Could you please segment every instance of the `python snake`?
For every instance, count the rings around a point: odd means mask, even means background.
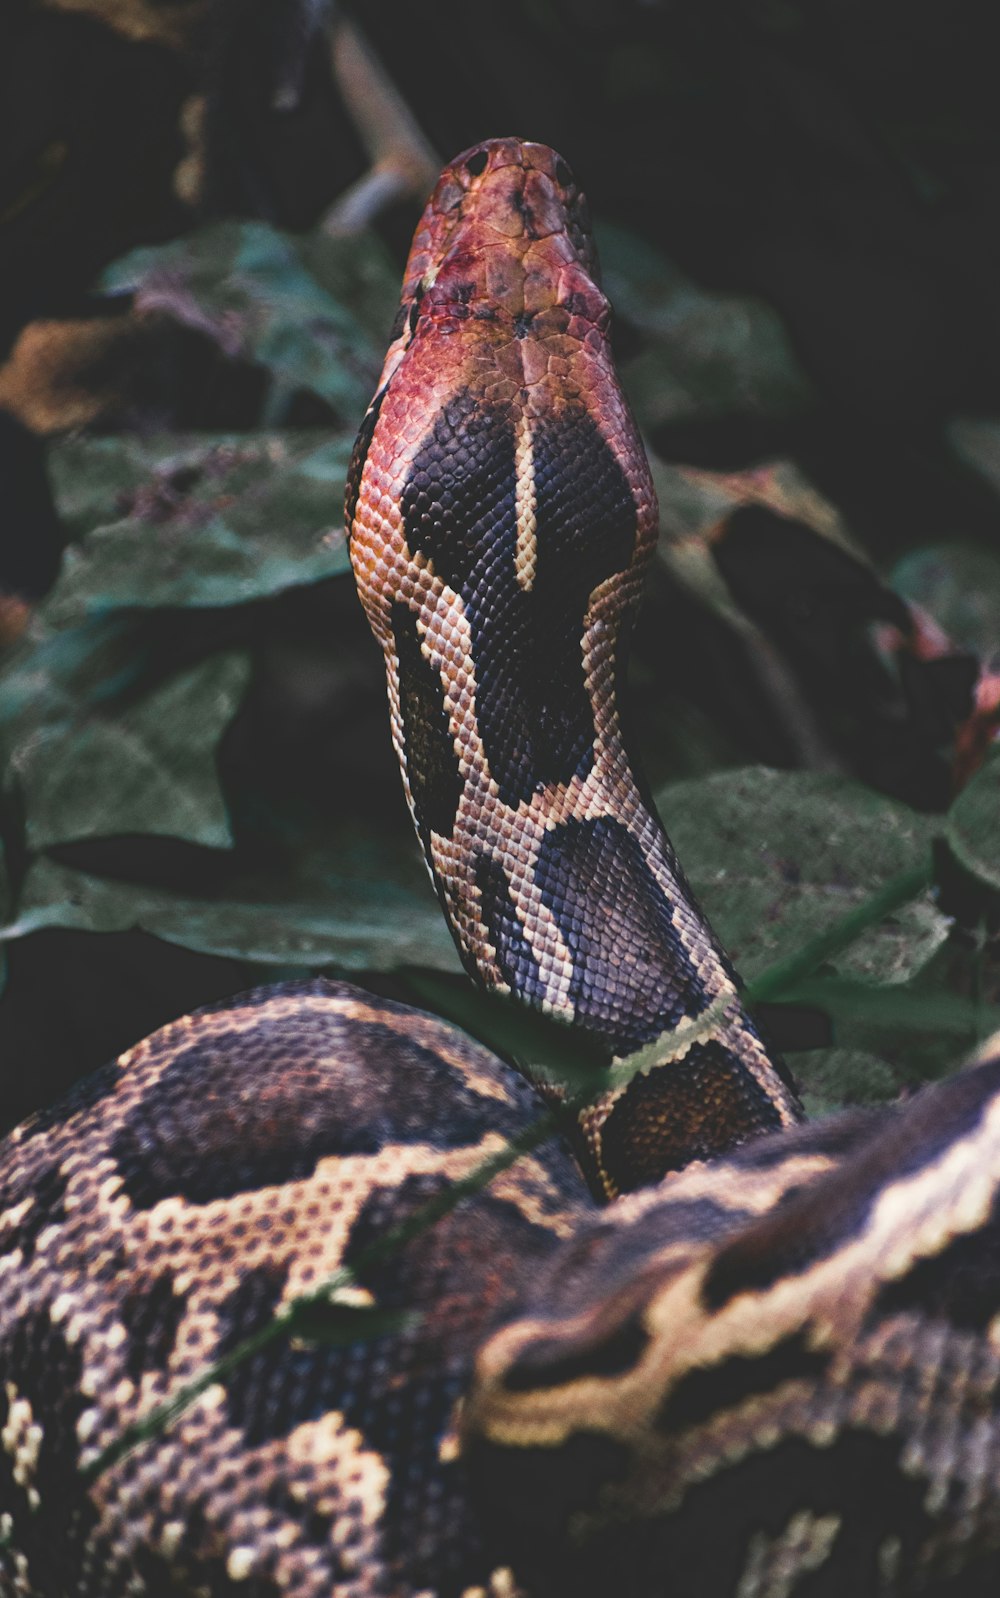
[[[323,979],[260,990],[169,1024],[12,1134],[0,1159],[0,1592],[4,1598],[397,1595],[827,1598],[842,1594],[988,1595],[1000,1587],[1000,1038],[979,1064],[894,1110],[802,1127],[794,1090],[741,1007],[733,974],[693,900],[625,747],[617,688],[657,514],[646,461],[615,377],[583,200],[565,164],[547,148],[507,138],[470,149],[445,169],[414,238],[392,343],[348,476],[347,521],[359,590],[387,663],[393,732],[412,814],[462,959],[478,983],[568,1021],[601,1062],[597,1094],[558,1140],[531,1149],[425,1226],[405,1223],[534,1125],[536,1092],[493,1055],[439,1020]],[[339,1295],[313,1304],[307,1329],[268,1338],[277,1314],[348,1267]],[[184,1408],[116,1452],[121,1436],[214,1365],[219,1369]],[[628,1078],[611,1063],[666,1031],[655,1065]],[[560,1081],[535,1068],[535,1087],[558,1106]]]

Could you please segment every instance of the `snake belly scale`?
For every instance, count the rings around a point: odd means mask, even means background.
[[[506,138],[466,151],[444,171],[414,238],[392,345],[348,475],[347,522],[359,591],[386,658],[392,729],[412,814],[444,912],[474,981],[563,1019],[611,1062],[667,1030],[682,1029],[649,1072],[601,1090],[562,1143],[541,1145],[391,1251],[377,1242],[527,1131],[539,1114],[535,1090],[487,1051],[436,1019],[323,979],[256,991],[168,1025],[11,1135],[0,1155],[0,1593],[3,1598],[292,1598],[629,1594],[637,1598],[830,1598],[845,1593],[971,1598],[1000,1590],[1000,1038],[978,1065],[894,1111],[803,1126],[792,1086],[741,1006],[734,976],[691,896],[621,735],[620,683],[657,511],[643,451],[616,380],[583,200],[566,165],[548,148]],[[345,1266],[351,1286],[313,1311],[307,1335],[274,1337],[234,1363],[233,1353]],[[182,1411],[92,1472],[125,1431],[215,1366],[214,1377]]]

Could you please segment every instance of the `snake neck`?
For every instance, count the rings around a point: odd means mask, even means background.
[[[393,734],[409,805],[436,889],[466,968],[482,986],[566,1020],[597,1041],[609,1061],[710,1012],[712,1021],[633,1081],[603,1093],[577,1123],[577,1144],[591,1187],[609,1196],[798,1118],[797,1100],[741,1007],[733,975],[681,875],[662,826],[647,803],[622,736],[619,700],[628,643],[657,529],[657,506],[645,454],[616,377],[584,205],[563,162],[545,147],[501,139],[467,153],[445,170],[414,240],[397,327],[378,390],[360,433],[349,478],[347,516],[353,563],[369,621],[385,652]],[[557,1097],[559,1086],[532,1071],[538,1086]]]

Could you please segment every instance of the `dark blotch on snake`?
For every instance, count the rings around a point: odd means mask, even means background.
[[[626,1442],[586,1428],[585,1417],[580,1429],[555,1446],[496,1446],[473,1436],[464,1450],[473,1499],[480,1510],[489,1536],[503,1552],[504,1563],[512,1565],[524,1590],[548,1594],[573,1594],[573,1598],[594,1598],[623,1591],[622,1572],[642,1571],[642,1565],[626,1554],[604,1582],[593,1582],[595,1552],[589,1544],[580,1570],[573,1568],[573,1551],[578,1542],[570,1529],[579,1512],[597,1503],[603,1489],[621,1480],[628,1468],[631,1450]],[[660,1591],[673,1595],[673,1585],[663,1581]],[[629,1580],[626,1591],[643,1591]]]
[[[601,1131],[603,1162],[619,1193],[630,1192],[655,1182],[668,1172],[681,1169],[693,1159],[716,1157],[730,1143],[781,1127],[780,1117],[768,1095],[742,1063],[720,1040],[713,1040],[693,1043],[682,1058],[635,1077],[613,1106]]]
[[[30,1198],[33,1203],[15,1230],[9,1232],[6,1242],[0,1241],[0,1255],[20,1248],[25,1263],[33,1258],[38,1238],[47,1227],[60,1225],[66,1218],[64,1201],[69,1179],[64,1173],[59,1161],[36,1167],[26,1179],[0,1185],[0,1216],[6,1210],[21,1204]]]
[[[764,1353],[751,1356],[732,1355],[713,1364],[694,1369],[680,1379],[669,1393],[654,1422],[659,1430],[673,1435],[709,1421],[748,1398],[758,1398],[772,1393],[789,1380],[803,1379],[816,1384],[829,1365],[829,1353],[810,1347],[803,1333],[796,1333],[780,1340]]]
[[[489,855],[479,854],[475,864],[475,881],[479,892],[483,922],[496,953],[498,965],[502,975],[513,991],[528,1001],[544,997],[544,987],[539,966],[525,935],[521,920],[511,896],[507,877],[501,865]]]
[[[228,1574],[225,1555],[203,1555],[197,1559],[198,1585],[195,1590],[202,1594],[210,1593],[212,1598],[286,1598],[287,1588],[259,1573],[237,1580]],[[146,1598],[173,1598],[177,1591],[177,1567],[175,1561],[166,1559],[150,1548],[138,1546],[132,1555],[135,1572],[143,1586],[132,1590],[142,1591]],[[189,1519],[186,1529],[187,1544],[198,1547],[208,1541],[212,1534],[203,1514],[196,1514]]]
[[[902,1468],[900,1438],[884,1438],[859,1430],[844,1430],[830,1445],[817,1445],[793,1436],[776,1441],[770,1431],[748,1441],[748,1455],[732,1465],[719,1460],[710,1476],[690,1482],[679,1507],[657,1516],[651,1505],[643,1520],[611,1525],[604,1536],[588,1543],[560,1573],[568,1590],[587,1598],[621,1588],[615,1574],[623,1569],[641,1569],[644,1592],[669,1592],[671,1598],[697,1598],[752,1589],[746,1575],[759,1572],[763,1544],[768,1575],[776,1569],[776,1549],[789,1539],[796,1516],[808,1516],[807,1526],[829,1517],[830,1539],[811,1568],[797,1567],[792,1586],[796,1598],[842,1598],[886,1592],[880,1553],[886,1542],[899,1539],[901,1570],[906,1571],[931,1522],[922,1504],[929,1484],[912,1467]],[[959,1591],[984,1598],[993,1588],[961,1585],[927,1588],[938,1598],[958,1598]]]
[[[571,417],[534,419],[532,441],[536,560],[529,588],[518,581],[516,563],[518,550],[514,421],[508,413],[487,409],[464,391],[448,402],[416,457],[401,500],[408,546],[433,561],[435,572],[462,595],[475,664],[477,721],[491,771],[504,802],[515,807],[545,785],[564,783],[591,770],[595,737],[594,713],[585,681],[581,639],[591,594],[601,582],[629,565],[634,547],[636,512],[625,476],[594,422],[582,411]]]
[[[985,1333],[1000,1309],[1000,1225],[996,1201],[990,1220],[970,1234],[956,1236],[933,1256],[917,1260],[907,1272],[883,1287],[873,1307],[873,1316],[888,1316],[909,1311],[964,1330]]]
[[[109,1145],[126,1194],[137,1209],[148,1209],[172,1195],[199,1204],[309,1177],[323,1157],[376,1153],[391,1142],[421,1141],[443,1149],[478,1140],[491,1128],[506,1136],[521,1129],[519,1104],[484,1097],[456,1083],[452,1065],[437,1053],[437,1045],[456,1053],[471,1047],[446,1030],[419,1043],[406,1029],[346,1015],[332,1007],[296,1016],[248,1011],[230,1025],[224,1011],[207,1017],[201,1038],[193,1028],[187,1047],[176,1047],[170,1067],[129,1110]],[[481,1050],[474,1061],[487,1075],[497,1070]],[[303,985],[303,991],[336,992],[332,984]],[[449,1103],[449,1116],[441,1117],[441,1102]]]
[[[80,1344],[70,1343],[60,1326],[53,1324],[47,1309],[25,1311],[6,1344],[0,1345],[0,1371],[7,1372],[14,1390],[9,1400],[0,1381],[0,1432],[7,1426],[10,1401],[26,1400],[34,1417],[43,1422],[30,1480],[42,1506],[73,1506],[73,1513],[64,1512],[57,1536],[47,1514],[33,1512],[23,1485],[14,1480],[11,1456],[0,1446],[0,1506],[14,1518],[14,1544],[26,1557],[34,1591],[49,1594],[77,1592],[85,1543],[98,1520],[90,1497],[81,1503],[78,1486],[77,1462],[79,1451],[77,1423],[93,1401],[83,1394],[83,1356]],[[3,1550],[0,1546],[0,1587],[3,1575]]]
[[[423,652],[415,614],[406,606],[397,602],[391,608],[391,622],[396,648],[405,761],[420,837],[425,852],[430,859],[430,835],[432,831],[446,838],[452,834],[464,784],[451,735],[441,676]]]
[[[147,1276],[136,1279],[124,1294],[118,1312],[129,1338],[126,1345],[126,1375],[137,1383],[145,1372],[164,1370],[175,1347],[176,1335],[186,1308],[185,1296],[174,1292],[174,1276],[166,1270],[150,1280]]]
[[[348,468],[345,493],[345,523],[349,537],[353,525],[365,462],[388,386],[386,386],[374,398],[362,421]]]
[[[671,907],[646,862],[639,844],[621,823],[604,817],[591,820],[570,820],[545,832],[534,873],[541,895],[574,959],[569,996],[575,1007],[577,1023],[604,1039],[617,1054],[630,1051],[686,1018],[700,1014],[707,1002],[701,981],[674,927]]]
[[[515,532],[513,427],[509,414],[483,406],[471,393],[461,390],[442,407],[433,427],[415,456],[401,498],[407,543],[413,554],[421,553],[433,560],[436,573],[464,596],[486,595],[498,545],[511,546]]]
[[[633,1368],[640,1359],[649,1341],[649,1335],[637,1315],[632,1315],[608,1334],[584,1347],[574,1348],[567,1338],[541,1338],[521,1349],[517,1363],[504,1375],[504,1386],[508,1391],[523,1392],[552,1388],[586,1378],[607,1378],[623,1374]]]

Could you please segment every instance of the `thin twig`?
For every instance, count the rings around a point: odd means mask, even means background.
[[[352,233],[367,225],[388,203],[407,196],[422,204],[434,183],[443,164],[375,52],[352,20],[340,13],[331,29],[331,50],[334,71],[346,108],[370,157],[372,167],[333,204],[320,226],[330,234]]]

